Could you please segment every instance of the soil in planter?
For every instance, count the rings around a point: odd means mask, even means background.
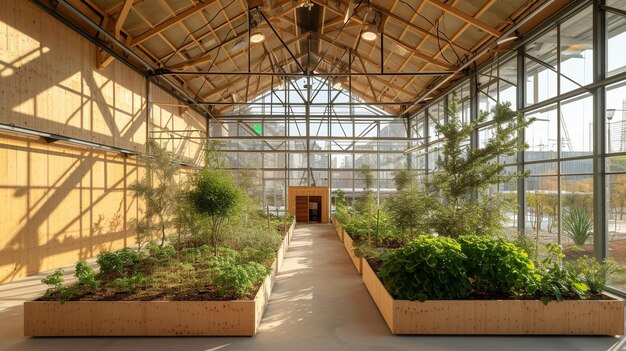
[[[113,273],[96,275],[96,279],[100,281],[100,288],[92,292],[84,286],[77,284],[64,288],[58,292],[49,294],[37,300],[41,301],[152,301],[171,300],[204,301],[250,300],[254,298],[264,280],[257,282],[241,296],[235,291],[222,291],[219,286],[212,284],[216,273],[214,268],[208,263],[213,256],[210,250],[202,250],[203,256],[198,256],[199,250],[182,250],[165,259],[157,259],[151,256],[146,256],[131,267],[126,268],[129,273],[125,274]],[[268,255],[267,259],[260,263],[270,271],[272,269],[273,257]],[[114,283],[117,278],[126,279],[124,284]],[[134,282],[133,277],[139,277]]]

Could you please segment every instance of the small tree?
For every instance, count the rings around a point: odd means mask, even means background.
[[[193,177],[191,188],[186,195],[195,213],[200,224],[201,238],[203,242],[212,246],[216,255],[218,247],[224,240],[221,229],[226,220],[238,211],[244,199],[244,195],[238,187],[230,174],[224,171],[205,167],[197,172]]]
[[[498,198],[482,196],[490,186],[500,183],[507,183],[517,177],[526,175],[522,173],[505,174],[505,164],[498,162],[499,156],[510,156],[528,147],[518,139],[518,132],[528,126],[532,121],[526,120],[523,114],[512,110],[509,103],[497,104],[491,111],[494,132],[492,137],[484,142],[484,146],[477,148],[471,148],[468,142],[477,128],[488,120],[489,112],[482,113],[476,120],[463,124],[456,114],[456,101],[450,101],[448,110],[449,122],[436,127],[445,139],[442,153],[437,162],[438,172],[427,183],[432,192],[440,194],[441,199],[433,209],[431,225],[438,234],[452,237],[469,234],[493,234],[502,230],[501,222],[502,214],[499,206],[494,205]]]
[[[146,208],[145,217],[137,221],[136,230],[136,241],[139,250],[144,243],[152,238],[157,233],[161,233],[161,240],[160,247],[164,245],[166,233],[166,229],[170,226],[170,220],[175,211],[176,201],[179,191],[178,186],[174,179],[174,177],[180,169],[179,163],[172,162],[172,154],[164,149],[158,144],[152,140],[148,142],[148,154],[142,158],[146,168],[146,174],[143,179],[132,184],[129,188],[134,192],[135,196],[144,200]]]
[[[360,178],[363,182],[364,195],[355,202],[354,207],[357,212],[364,214],[371,210],[376,205],[374,197],[372,190],[374,183],[374,177],[371,170],[369,166],[363,165],[358,172]]]
[[[430,208],[431,198],[425,193],[418,189],[401,190],[396,196],[388,199],[385,203],[385,209],[391,222],[398,229],[404,233],[408,233],[412,237],[418,234],[425,234],[429,231],[427,219]]]
[[[416,177],[415,172],[407,169],[399,169],[394,171],[393,175],[397,191],[402,191],[409,188],[413,187],[413,181]]]

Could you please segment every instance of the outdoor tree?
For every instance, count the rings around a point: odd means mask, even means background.
[[[172,154],[153,141],[148,141],[148,154],[142,158],[146,168],[146,176],[141,180],[137,181],[130,186],[130,190],[134,192],[135,196],[143,200],[145,204],[145,216],[136,223],[136,241],[139,250],[141,246],[154,237],[156,233],[160,233],[161,237],[160,247],[164,246],[166,236],[166,230],[170,227],[172,215],[174,214],[177,202],[176,200],[179,193],[179,188],[174,178],[180,168],[179,164],[172,161]]]
[[[450,101],[448,108],[449,122],[435,127],[445,140],[437,165],[439,172],[434,174],[427,184],[430,192],[440,195],[440,199],[435,204],[431,217],[431,226],[437,234],[454,237],[467,234],[494,234],[502,230],[502,212],[497,203],[497,197],[483,195],[490,186],[500,183],[507,183],[524,174],[515,172],[505,173],[505,165],[497,161],[500,156],[511,156],[527,147],[518,138],[518,132],[533,122],[526,119],[523,114],[512,110],[509,103],[498,104],[489,112],[485,112],[469,123],[463,123],[456,114],[456,101]],[[476,129],[486,123],[488,116],[492,116],[493,135],[478,148],[471,148],[469,142]]]

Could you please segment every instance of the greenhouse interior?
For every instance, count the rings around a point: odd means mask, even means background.
[[[626,285],[626,0],[1,0],[0,11],[0,350],[613,350],[626,350],[624,302]]]

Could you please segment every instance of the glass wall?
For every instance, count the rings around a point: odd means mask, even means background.
[[[432,102],[412,117],[411,124],[417,130],[423,130],[425,143],[415,142],[410,158],[415,165],[423,165],[426,173],[436,171],[432,164],[437,158],[437,135],[432,124],[446,119],[440,114],[447,100],[457,97],[457,114],[465,120],[477,117],[470,114],[488,111],[498,102],[506,102],[535,120],[521,135],[529,148],[520,155],[501,159],[510,171],[525,170],[531,173],[527,178],[493,187],[488,191],[506,201],[506,225],[512,237],[520,232],[546,243],[561,243],[568,259],[587,255],[612,259],[617,263],[618,271],[612,278],[611,286],[626,291],[626,57],[623,53],[626,46],[626,2],[618,0],[605,0],[606,8],[591,0],[577,2],[555,22],[547,23],[525,38],[519,50],[494,57],[477,69],[475,75],[459,81],[440,100]],[[487,123],[477,131],[477,147],[481,147],[494,129]],[[594,26],[594,5],[605,22],[605,26]],[[591,224],[591,230],[581,231],[573,225],[576,220]],[[594,62],[597,52],[606,53],[600,62]],[[593,36],[595,30],[604,31],[604,35]],[[597,184],[605,184],[605,191],[599,191]],[[595,42],[604,36],[605,42]],[[476,91],[475,98],[471,96],[471,91]],[[475,111],[470,107],[477,104]]]
[[[304,78],[287,82],[283,87],[276,88],[258,97],[240,109],[219,117],[223,127],[215,121],[210,121],[210,138],[221,141],[221,150],[228,158],[228,165],[248,192],[255,195],[271,212],[282,213],[286,210],[287,190],[289,186],[329,186],[331,192],[342,189],[350,201],[364,194],[362,175],[359,171],[364,167],[369,168],[375,179],[373,190],[380,199],[394,193],[393,170],[414,167],[414,162],[403,152],[413,145],[408,133],[417,140],[423,132],[418,133],[418,126],[409,126],[406,118],[398,118],[349,94],[347,90],[334,88],[329,80],[314,78],[309,82]]]

